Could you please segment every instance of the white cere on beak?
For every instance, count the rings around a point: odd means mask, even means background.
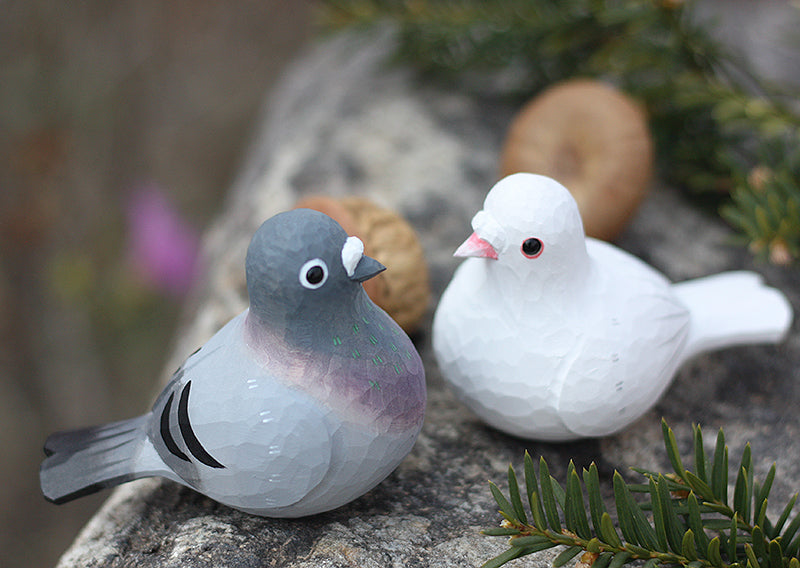
[[[480,210],[474,216],[471,223],[473,229],[478,236],[492,245],[495,250],[501,250],[505,244],[505,234],[501,225],[488,213],[484,210]]]
[[[346,239],[341,251],[342,263],[347,273],[348,277],[352,277],[358,264],[362,257],[364,252],[364,243],[357,237],[351,236]]]

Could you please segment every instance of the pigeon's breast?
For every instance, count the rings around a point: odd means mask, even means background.
[[[342,310],[334,317],[317,325],[308,335],[309,341],[304,345],[292,345],[277,338],[275,333],[269,342],[259,341],[254,343],[259,358],[279,380],[290,386],[300,389],[337,411],[341,417],[385,431],[403,431],[420,428],[423,419],[426,400],[425,376],[422,363],[411,341],[399,326],[382,310],[371,302],[365,295],[348,310]]]

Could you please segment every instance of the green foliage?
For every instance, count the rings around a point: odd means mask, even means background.
[[[508,473],[509,499],[490,481],[490,487],[504,519],[499,528],[485,529],[483,535],[509,537],[509,550],[483,564],[483,568],[501,566],[511,560],[559,545],[567,547],[553,561],[553,567],[562,566],[581,553],[578,568],[618,568],[637,561],[647,567],[674,566],[690,568],[800,568],[800,514],[787,523],[798,495],[793,495],[774,524],[767,516],[767,504],[775,473],[774,463],[763,482],[755,480],[750,445],[745,447],[737,469],[732,502],[728,498],[728,450],[722,430],[718,433],[714,457],[706,456],[700,426],[693,426],[693,471],[684,467],[673,431],[662,421],[664,443],[673,471],[666,474],[635,468],[646,480],[647,484],[629,485],[617,471],[613,476],[613,492],[617,522],[616,527],[602,499],[598,471],[594,463],[580,475],[571,461],[564,490],[550,474],[545,460],[540,458],[537,475],[532,457],[526,452],[524,458],[525,500],[512,466]],[[524,503],[527,499],[532,521],[528,521]]]
[[[397,58],[437,77],[482,77],[484,82],[498,76],[513,76],[517,94],[528,97],[558,81],[573,77],[595,77],[610,81],[646,104],[663,177],[674,183],[704,194],[716,203],[733,191],[733,200],[726,206],[724,216],[759,250],[765,251],[774,260],[783,262],[800,257],[800,221],[782,214],[799,211],[799,170],[776,159],[769,161],[774,180],[763,187],[760,193],[744,182],[751,170],[764,162],[754,147],[774,145],[775,141],[782,141],[789,156],[800,155],[800,118],[789,110],[784,102],[798,98],[765,86],[740,58],[727,52],[690,14],[693,2],[678,0],[495,0],[326,0],[324,18],[330,27],[363,26],[386,20],[395,23],[400,37]]]
[[[774,142],[761,149],[759,161],[760,165],[746,176],[739,173],[734,175],[735,188],[732,194],[732,202],[721,209],[722,216],[741,231],[753,251],[768,257],[774,263],[787,264],[793,259],[800,258],[800,239],[797,234],[800,222],[800,147]]]

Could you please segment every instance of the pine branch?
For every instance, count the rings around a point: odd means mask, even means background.
[[[617,522],[616,527],[602,499],[597,468],[593,463],[579,476],[573,462],[568,465],[566,489],[559,493],[560,486],[551,475],[544,459],[540,459],[537,475],[531,455],[524,455],[525,490],[522,494],[513,466],[508,469],[509,498],[490,481],[490,487],[504,519],[499,527],[483,530],[484,535],[508,537],[509,549],[484,564],[483,568],[501,566],[514,559],[556,546],[566,547],[553,561],[553,567],[562,566],[580,554],[576,568],[618,568],[637,561],[648,567],[669,566],[692,568],[800,568],[800,514],[787,523],[797,498],[793,495],[774,524],[767,516],[767,504],[775,473],[773,464],[763,482],[755,480],[750,445],[745,446],[738,468],[732,501],[728,497],[728,451],[722,430],[718,433],[714,455],[706,455],[700,426],[693,426],[693,469],[685,469],[673,431],[662,421],[664,443],[673,471],[665,474],[635,468],[648,483],[636,485],[627,484],[617,471],[613,476],[614,499]],[[525,504],[526,499],[532,522],[528,521]]]
[[[746,174],[737,171],[734,178],[735,189],[732,193],[732,202],[722,208],[721,215],[741,232],[753,251],[778,264],[788,264],[793,259],[800,258],[800,165],[800,146],[777,140],[764,144],[760,150],[758,164]]]

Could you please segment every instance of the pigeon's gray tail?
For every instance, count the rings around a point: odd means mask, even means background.
[[[159,474],[159,459],[147,436],[148,415],[131,419],[99,426],[52,434],[45,442],[44,451],[47,456],[40,468],[40,482],[42,491],[46,499],[57,504],[64,503],[85,495],[138,478]]]
[[[700,352],[747,343],[777,343],[784,338],[791,324],[793,316],[791,306],[785,296],[778,290],[765,285],[760,275],[746,271],[733,271],[688,281],[673,285],[673,290],[690,311],[691,322],[689,335],[683,360],[689,359]]]

